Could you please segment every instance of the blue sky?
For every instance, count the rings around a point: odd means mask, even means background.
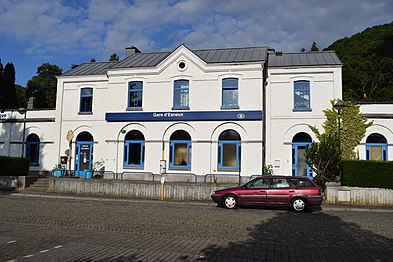
[[[3,65],[10,61],[14,64],[16,71],[16,82],[23,86],[35,75],[37,67],[46,62],[60,66],[64,72],[70,69],[71,64],[80,64],[94,58],[98,61],[108,61],[110,54],[115,53],[124,58],[125,48],[134,45],[144,52],[172,50],[182,42],[192,49],[267,45],[277,50],[286,51],[299,51],[302,47],[309,49],[313,41],[317,42],[319,49],[323,49],[339,38],[348,37],[369,27],[393,21],[393,0],[282,0],[278,1],[264,0],[140,0],[132,1],[114,0],[0,0],[0,55]]]

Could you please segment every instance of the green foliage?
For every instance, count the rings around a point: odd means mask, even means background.
[[[29,162],[26,158],[14,157],[0,156],[0,175],[3,176],[24,176],[28,175],[29,169]]]
[[[386,188],[393,189],[393,161],[358,161],[352,160],[350,161],[343,161],[343,167],[342,184],[349,186],[365,187],[380,188]]]
[[[342,162],[340,156],[340,150],[338,138],[333,134],[325,133],[319,135],[319,142],[314,142],[309,146],[306,147],[306,151],[305,155],[307,163],[316,174],[315,181],[316,179],[317,183],[323,186],[326,182],[337,181],[339,175],[342,168]]]
[[[338,111],[334,108],[334,104],[339,101],[344,103],[345,107],[341,110],[340,117],[341,121],[340,122],[341,135],[340,133],[342,152],[342,158],[346,160],[355,159],[357,154],[354,151],[355,148],[360,142],[366,134],[366,129],[374,123],[372,121],[368,122],[367,118],[363,117],[360,112],[359,106],[351,103],[340,100],[331,100],[331,109],[327,109],[323,110],[326,117],[326,119],[322,126],[326,134],[338,136]],[[316,127],[309,126],[320,141],[321,135]]]
[[[316,42],[313,42],[311,47],[310,50],[310,51],[315,52],[315,51],[319,51],[319,47],[318,49]]]
[[[0,61],[0,107],[3,108],[10,109],[14,109],[18,108],[17,98],[16,94],[15,85],[15,69],[13,64],[9,62],[5,65],[4,70]]]
[[[109,61],[119,61],[120,60],[118,55],[115,53],[114,53],[110,56]]]
[[[324,50],[334,50],[343,63],[343,96],[344,100],[359,101],[393,101],[393,95],[393,22],[386,24],[372,27],[367,29],[360,33],[354,35],[349,38],[345,38],[338,40]]]
[[[27,104],[27,101],[25,96],[26,92],[26,88],[23,87],[19,85],[15,85],[17,101],[17,108],[26,108]]]
[[[37,75],[27,82],[26,97],[27,98],[31,97],[35,97],[35,107],[40,108],[55,108],[56,104],[56,95],[57,81],[56,76],[62,75],[62,69],[56,65],[54,65],[47,63],[45,63],[37,68]]]

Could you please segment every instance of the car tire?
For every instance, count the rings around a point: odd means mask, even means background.
[[[231,195],[228,195],[224,197],[223,204],[225,208],[229,209],[233,209],[237,208],[238,204],[238,202],[235,196]]]
[[[306,211],[307,207],[307,201],[305,199],[301,198],[296,198],[291,201],[291,206],[290,206],[293,211],[298,213]]]

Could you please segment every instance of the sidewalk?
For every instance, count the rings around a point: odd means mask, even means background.
[[[161,202],[161,200],[149,199],[137,199],[117,198],[105,196],[89,195],[78,195],[61,193],[47,192],[30,192],[26,193],[22,191],[20,192],[0,191],[0,196],[9,195],[7,196],[18,197],[54,198],[69,199],[85,200],[96,201],[105,201],[128,202]],[[329,211],[349,211],[372,212],[376,212],[393,213],[393,206],[371,206],[361,205],[339,204],[322,204],[322,210]],[[165,200],[166,203],[171,203],[191,205],[216,205],[211,201],[183,201]]]

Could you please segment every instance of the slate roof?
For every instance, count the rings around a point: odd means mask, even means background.
[[[108,68],[109,68],[116,64],[118,62],[91,62],[87,63],[83,63],[75,68],[68,71],[62,74],[64,76],[71,76],[90,75],[99,75],[106,74]]]
[[[334,51],[324,51],[322,52],[310,52],[304,53],[306,52],[298,53],[282,53],[282,55],[278,55],[278,53],[269,53],[268,57],[268,67],[281,67],[304,66],[314,66],[337,65],[342,65],[342,63]]]

